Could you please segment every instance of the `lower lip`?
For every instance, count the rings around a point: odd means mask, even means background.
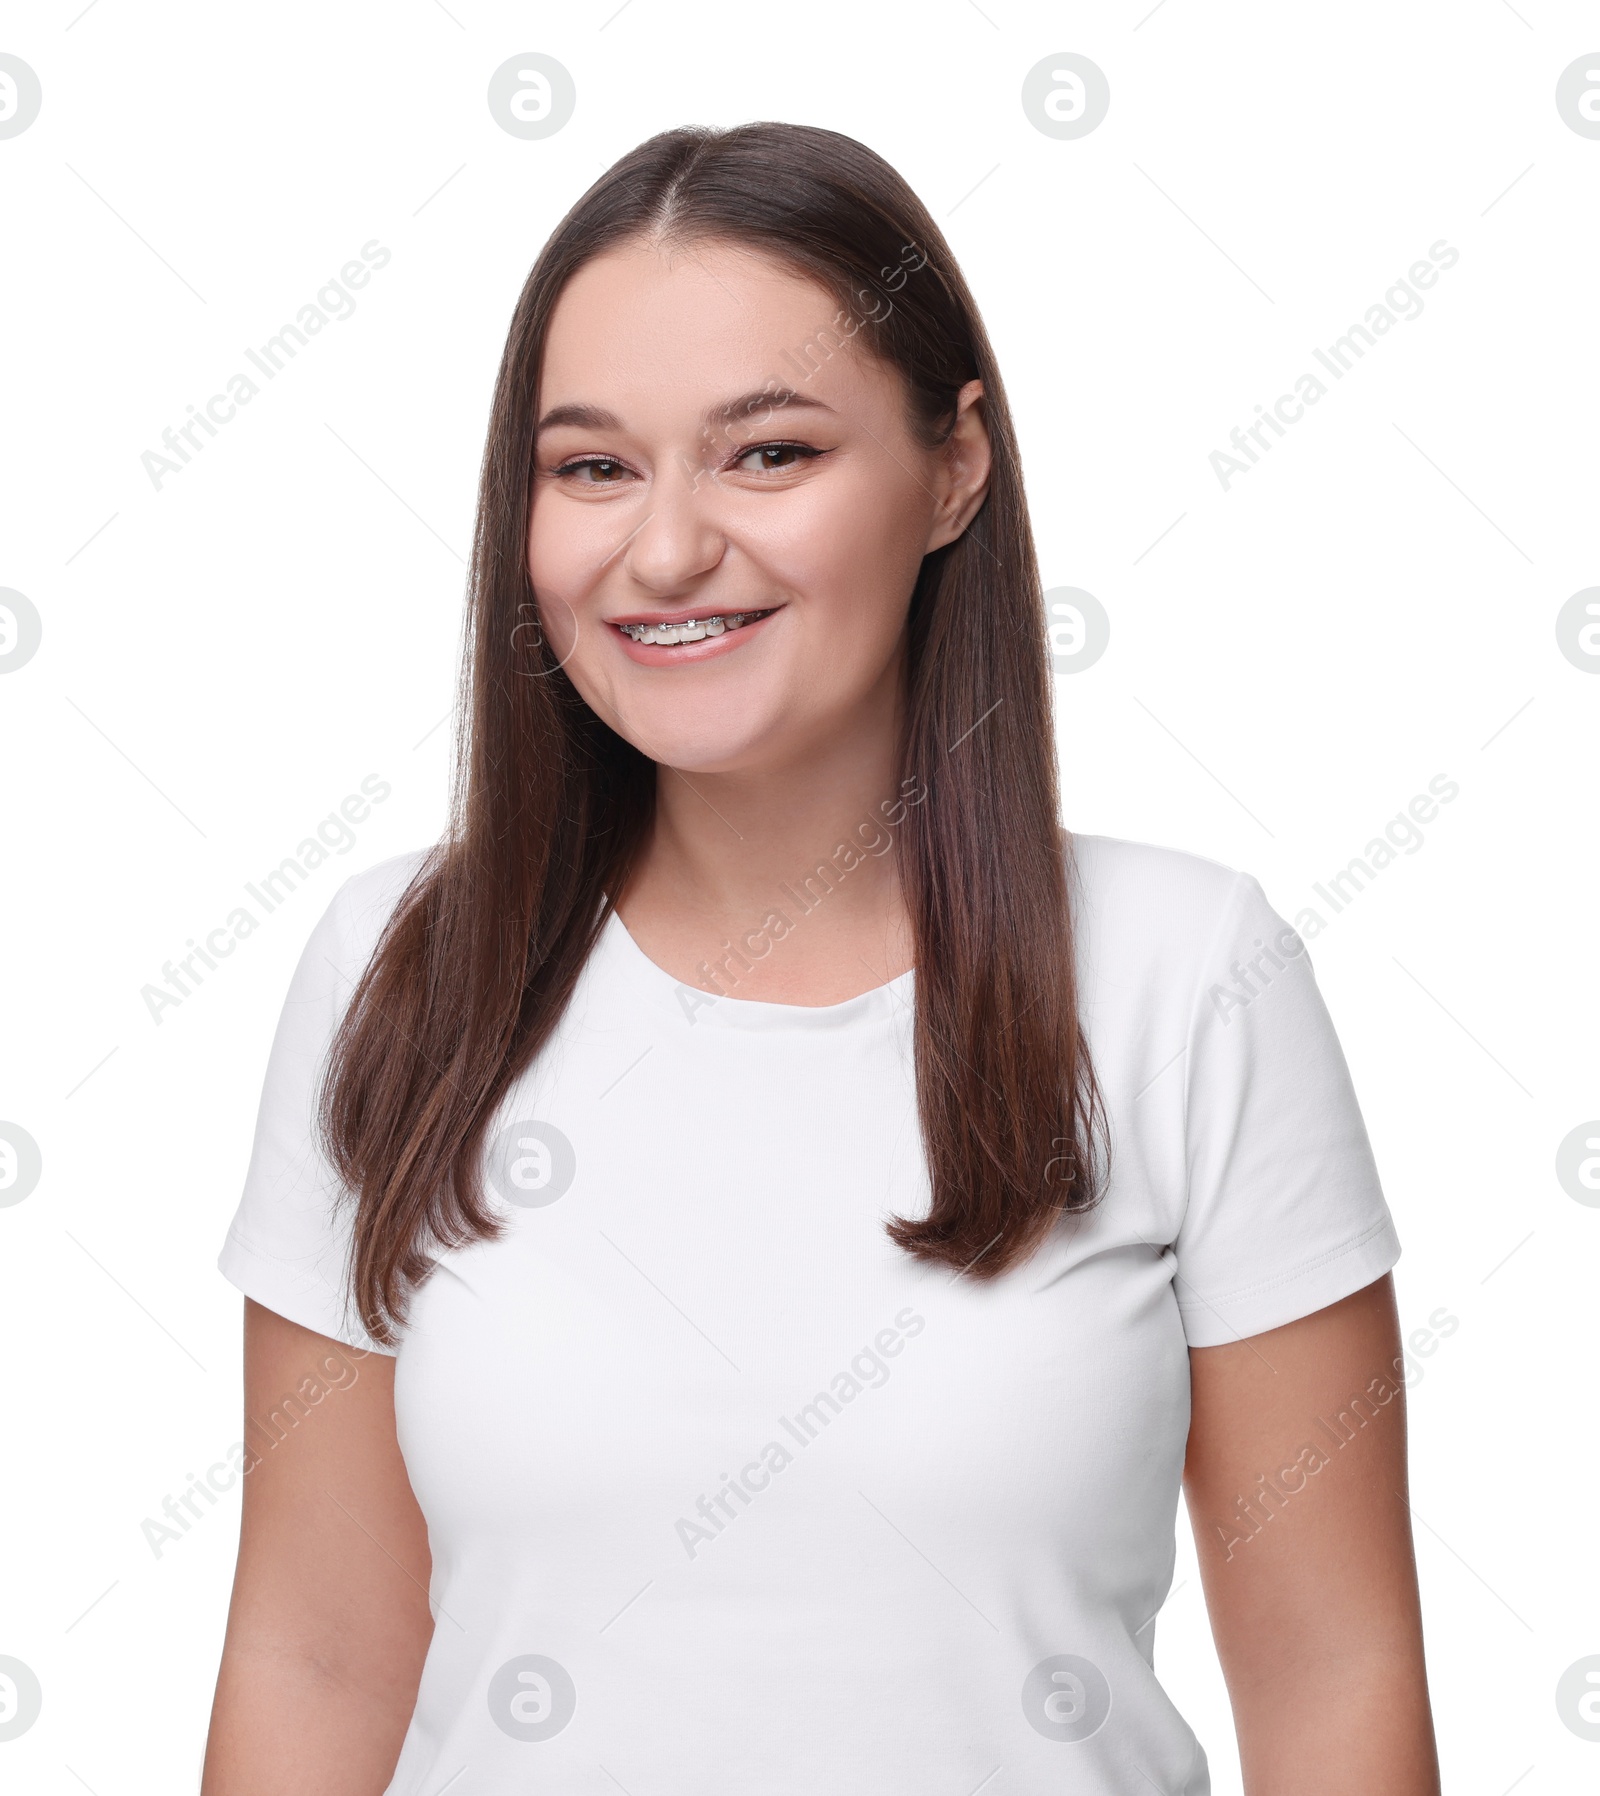
[[[722,634],[679,645],[647,644],[641,643],[612,626],[616,639],[627,657],[641,666],[662,667],[697,664],[719,657],[743,645],[745,641],[763,631],[782,610],[779,606],[764,617]]]

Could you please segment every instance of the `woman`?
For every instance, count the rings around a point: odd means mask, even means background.
[[[247,1478],[239,1566],[207,1758],[206,1796],[551,1791],[689,1793],[1207,1792],[1206,1757],[1153,1676],[1154,1618],[1169,1588],[1183,1479],[1252,1796],[1424,1796],[1437,1788],[1407,1511],[1392,1267],[1399,1250],[1345,1066],[1302,945],[1250,878],[1194,856],[1059,830],[1041,600],[1014,435],[993,355],[966,287],[928,213],[880,158],[836,133],[769,124],[657,136],[604,175],[553,233],[519,300],[494,399],[475,546],[460,801],[446,842],[348,880],[311,936],[274,1044],[248,1185],[219,1263],[246,1294]]]

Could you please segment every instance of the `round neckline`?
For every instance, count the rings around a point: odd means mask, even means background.
[[[669,1007],[683,1022],[736,1029],[808,1031],[839,1029],[879,1017],[890,1018],[911,1008],[916,968],[850,998],[828,1005],[812,1006],[718,995],[681,982],[650,958],[638,944],[616,910],[609,911],[597,946],[657,1007]]]

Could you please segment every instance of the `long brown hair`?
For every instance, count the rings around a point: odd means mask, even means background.
[[[1015,435],[996,361],[969,290],[936,224],[896,171],[859,142],[829,130],[761,122],[728,130],[678,129],[650,138],[602,175],[558,225],[533,266],[514,312],[493,398],[471,560],[455,789],[450,825],[400,899],[335,1035],[319,1119],[328,1156],[357,1202],[348,1277],[359,1316],[375,1338],[392,1344],[436,1252],[499,1234],[482,1186],[483,1138],[500,1101],[550,1036],[650,830],[656,767],[584,703],[544,640],[526,558],[542,348],[558,296],[580,265],[627,239],[730,242],[771,255],[829,290],[875,354],[903,376],[915,429],[930,447],[948,436],[960,387],[978,377],[994,459],[986,500],[965,533],[924,560],[910,605],[903,771],[926,795],[907,811],[895,848],[915,953],[914,1070],[931,1205],[925,1217],[893,1219],[888,1232],[907,1253],[983,1279],[1028,1255],[1062,1212],[1086,1209],[1099,1197],[1105,1121],[1078,1018],[1067,861],[1060,832],[1043,606]]]

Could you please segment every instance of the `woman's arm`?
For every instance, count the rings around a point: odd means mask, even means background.
[[[245,1338],[246,1442],[259,1459],[244,1478],[239,1556],[205,1762],[201,1796],[380,1796],[388,1784],[413,1707],[433,1623],[427,1597],[430,1561],[426,1531],[395,1440],[392,1357],[354,1350],[246,1300]]]
[[[1336,1304],[1280,1328],[1232,1344],[1190,1350],[1193,1411],[1184,1484],[1207,1602],[1235,1718],[1246,1796],[1438,1796],[1439,1777],[1425,1676],[1420,1611],[1407,1501],[1404,1392],[1396,1369],[1401,1350],[1392,1281],[1388,1276]]]

